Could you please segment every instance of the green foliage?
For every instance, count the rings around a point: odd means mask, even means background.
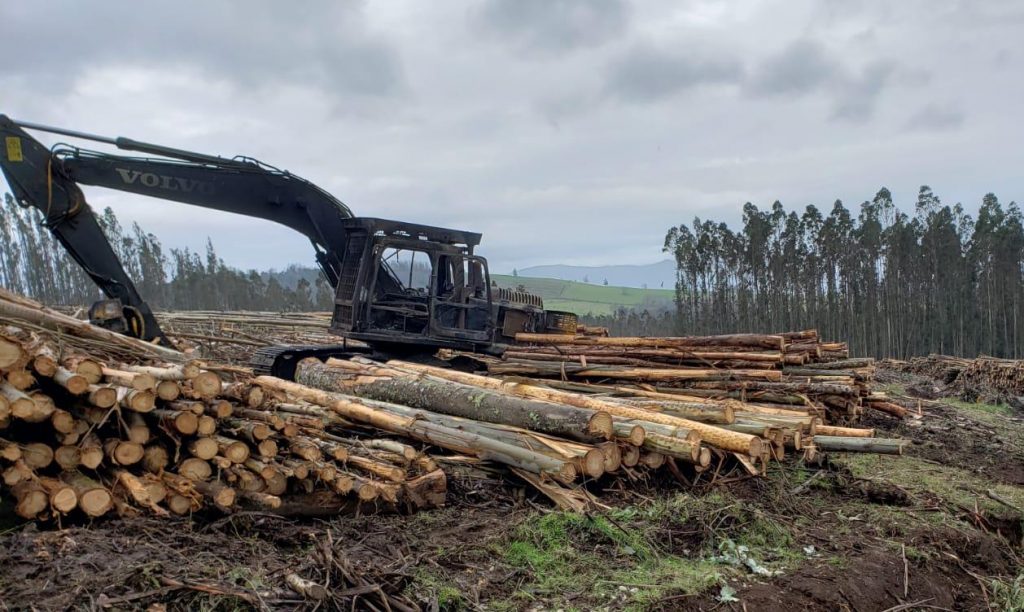
[[[558,512],[532,517],[519,525],[498,551],[507,564],[525,571],[528,578],[515,598],[530,600],[537,598],[549,603],[563,597],[576,601],[585,596],[615,608],[643,610],[659,608],[666,599],[699,594],[724,583],[727,577],[749,574],[745,566],[733,567],[718,557],[720,544],[727,541],[733,546],[742,545],[752,558],[776,571],[789,568],[804,558],[790,530],[774,520],[727,499],[717,491],[701,497],[683,493],[639,505],[613,510],[603,515],[584,516],[572,513]],[[664,529],[676,529],[685,525],[690,530],[706,525],[715,525],[712,537],[690,550],[666,551],[662,534]],[[580,593],[581,585],[592,585],[584,595]]]
[[[413,583],[409,588],[416,596],[436,601],[440,610],[447,611],[455,611],[464,609],[467,603],[458,586],[445,580],[429,568],[418,568],[415,574]]]
[[[969,412],[976,418],[980,418],[987,421],[987,417],[995,416],[998,417],[1011,417],[1015,416],[1015,412],[1013,408],[1006,404],[1000,403],[990,404],[992,403],[969,402],[953,399],[945,399],[944,403],[965,411]]]
[[[862,454],[848,454],[843,461],[854,475],[869,480],[893,482],[913,495],[923,497],[936,497],[948,503],[972,509],[976,503],[981,510],[998,513],[1006,510],[999,503],[987,497],[985,492],[989,489],[1018,507],[1024,507],[1024,487],[982,480],[975,472],[951,466],[941,465],[912,456],[891,457]],[[937,514],[936,520],[944,518]]]
[[[991,581],[992,597],[991,596],[992,609],[1001,610],[1005,612],[1024,612],[1024,573],[1020,573],[1013,581],[1006,581],[995,579]]]
[[[130,231],[123,228],[112,209],[108,208],[96,217],[115,254],[145,300],[155,309],[189,309],[305,311],[330,309],[334,294],[325,280],[316,275],[311,282],[295,267],[278,275],[294,277],[294,284],[286,288],[272,275],[265,278],[254,270],[246,272],[226,266],[209,240],[204,254],[194,253],[189,248],[165,250],[156,236],[134,223]],[[0,211],[0,263],[0,286],[51,304],[86,305],[103,297],[98,288],[45,228],[38,225],[34,210],[20,208],[8,194]]]
[[[765,211],[750,203],[744,204],[742,226],[734,230],[724,223],[700,219],[668,229],[663,248],[677,261],[677,308],[679,328],[689,334],[728,333],[743,331],[768,332],[816,327],[824,337],[848,340],[853,354],[900,357],[934,352],[973,356],[982,353],[1015,358],[1024,354],[1024,331],[1017,323],[1024,315],[1024,217],[1015,202],[1005,206],[992,194],[985,195],[976,218],[967,215],[961,205],[944,205],[928,186],[922,186],[910,215],[900,210],[885,187],[859,207],[859,214],[837,200],[828,212],[809,204],[803,211],[789,211],[778,201]]]

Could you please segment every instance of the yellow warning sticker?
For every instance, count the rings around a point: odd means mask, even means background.
[[[12,162],[19,162],[23,161],[23,156],[20,137],[14,136],[8,136],[6,139],[6,148],[8,160]]]

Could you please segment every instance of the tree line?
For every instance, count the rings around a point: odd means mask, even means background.
[[[300,311],[331,310],[333,302],[333,289],[318,275],[311,281],[303,270],[285,270],[280,277],[297,277],[293,285],[284,286],[273,273],[263,274],[254,270],[244,271],[228,267],[218,255],[211,241],[207,241],[205,253],[198,253],[189,249],[165,249],[155,235],[145,231],[136,223],[125,229],[111,208],[107,207],[97,218],[114,251],[143,298],[156,310],[240,310]],[[0,286],[49,304],[64,305],[88,305],[104,296],[47,229],[39,225],[36,210],[20,207],[10,194],[5,194],[0,221]]]
[[[668,229],[663,247],[677,262],[675,334],[709,334],[746,331],[761,332],[816,328],[827,338],[849,341],[852,354],[903,357],[934,352],[968,356],[980,354],[1017,358],[1024,353],[1024,220],[1017,204],[1002,205],[994,194],[984,196],[976,218],[966,213],[961,205],[944,205],[928,186],[921,187],[911,213],[902,212],[885,187],[854,211],[837,200],[827,213],[810,204],[802,211],[788,210],[778,201],[765,211],[748,202],[743,208],[742,226],[734,231],[725,223],[700,219]]]
[[[1002,205],[993,193],[985,196],[976,216],[968,215],[960,204],[946,205],[927,187],[922,187],[910,213],[898,207],[885,187],[854,211],[837,200],[826,214],[813,205],[789,211],[778,201],[765,211],[750,203],[744,204],[741,228],[734,230],[725,223],[700,219],[668,229],[663,247],[677,263],[675,312],[620,311],[612,315],[582,317],[587,324],[608,326],[615,335],[659,335],[781,331],[815,327],[827,338],[848,340],[852,354],[903,357],[934,352],[970,356],[981,354],[1018,358],[1024,354],[1024,219],[1017,204]],[[139,292],[156,309],[286,310],[291,311],[330,310],[334,292],[322,277],[297,267],[279,274],[236,270],[225,265],[209,240],[205,253],[163,247],[157,237],[135,224],[125,229],[109,207],[97,219]],[[0,219],[0,285],[50,304],[85,305],[103,297],[91,280],[38,221],[36,212],[19,207],[8,193]]]

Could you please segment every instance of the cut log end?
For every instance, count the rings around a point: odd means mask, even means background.
[[[606,439],[612,439],[614,435],[614,429],[613,420],[610,414],[606,412],[599,411],[594,413],[587,424],[588,433]]]

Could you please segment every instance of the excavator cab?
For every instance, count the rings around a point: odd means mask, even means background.
[[[482,237],[477,233],[375,218],[351,218],[343,222],[348,239],[336,295],[331,331],[344,337],[362,341],[388,353],[431,348],[446,348],[501,353],[518,332],[576,332],[576,318],[574,314],[545,311],[541,299],[527,293],[498,289],[492,285],[486,260],[473,252]]]
[[[479,242],[481,235],[469,232],[374,218],[352,218],[343,222],[348,238],[347,249],[343,258],[331,328],[334,333],[375,345],[440,346],[455,348],[489,344],[494,332],[493,305],[486,259],[473,254],[473,249]]]

